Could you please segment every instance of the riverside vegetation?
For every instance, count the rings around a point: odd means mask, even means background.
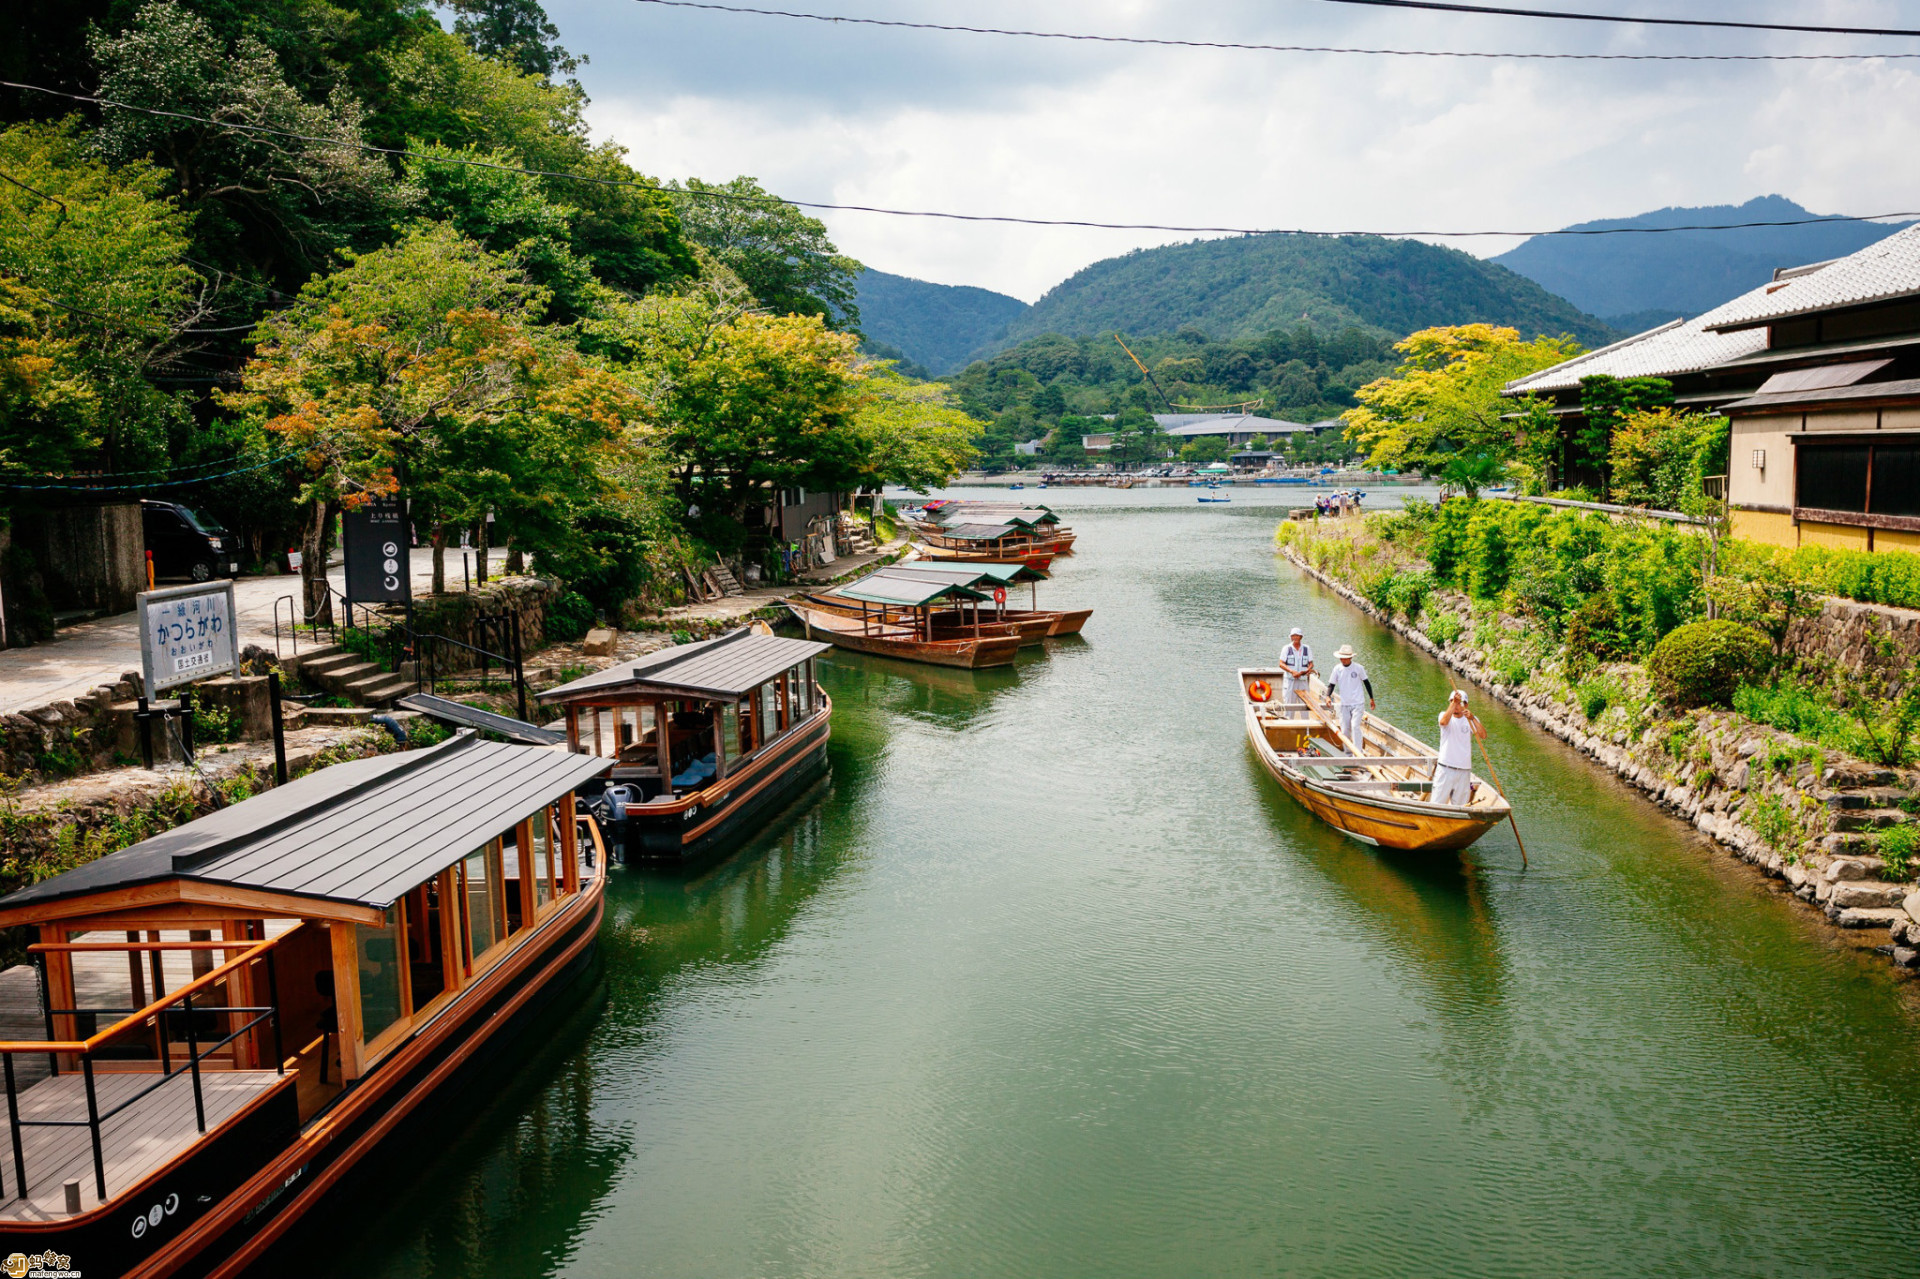
[[[1914,766],[1920,754],[1920,621],[1879,605],[1920,608],[1920,556],[1813,549],[1791,552],[1722,539],[1714,529],[1550,510],[1535,504],[1461,498],[1358,519],[1283,522],[1275,541],[1286,556],[1540,724],[1609,766],[1847,927],[1886,929],[1889,954],[1904,967],[1920,966],[1920,807]]]

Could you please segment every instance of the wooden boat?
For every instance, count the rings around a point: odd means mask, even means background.
[[[936,563],[910,559],[890,566],[888,572],[951,581],[979,590],[993,592],[995,601],[994,620],[1049,619],[1045,635],[1052,637],[1080,633],[1093,610],[1039,610],[1037,603],[1037,583],[1049,575],[1020,563],[980,562],[968,564]],[[1022,582],[1030,584],[1032,608],[1024,609],[1007,607],[1005,601],[1014,586]]]
[[[1000,558],[1015,558],[1017,553],[1049,552],[1055,554],[1070,554],[1076,536],[1047,507],[997,503],[951,502],[929,503],[913,526],[916,534],[929,544],[965,550],[984,543],[1009,552]]]
[[[36,926],[46,1040],[2,1043],[10,1143],[1,1154],[0,1229],[12,1274],[21,1259],[51,1252],[63,1258],[45,1268],[105,1276],[236,1276],[412,1113],[460,1094],[472,1071],[585,970],[603,913],[606,857],[593,822],[575,811],[574,789],[610,763],[541,747],[485,742],[465,731],[436,747],[333,765],[0,899],[0,926]]]
[[[831,703],[815,679],[814,658],[830,646],[743,628],[713,640],[677,646],[592,674],[539,695],[541,702],[564,709],[568,750],[605,758],[610,767],[606,788],[594,797],[619,857],[684,858],[711,853],[739,841],[825,769]]]
[[[1015,618],[982,610],[977,623],[965,608],[931,610],[927,616],[934,640],[948,640],[1006,636],[1010,635],[1018,639],[1023,647],[1039,645],[1047,638],[1051,619]],[[802,601],[816,609],[834,613],[857,621],[872,614],[872,608],[864,608],[860,601],[828,593],[803,595]]]
[[[1041,572],[1047,572],[1056,553],[1027,550],[1013,551],[997,551],[990,547],[953,547],[923,542],[915,543],[914,552],[922,559],[941,562],[962,563],[986,563],[1016,561]]]
[[[810,637],[816,633],[837,646],[856,651],[939,665],[972,668],[1012,664],[1022,643],[1017,629],[982,626],[979,635],[951,636],[934,628],[931,614],[962,602],[973,602],[977,617],[978,603],[990,596],[948,581],[891,577],[879,572],[836,590],[837,602],[828,607],[807,598],[786,601],[786,607],[806,627]],[[850,611],[841,601],[850,601],[856,608]]]
[[[1330,825],[1364,843],[1404,851],[1443,852],[1462,850],[1509,816],[1510,806],[1497,790],[1476,775],[1468,805],[1435,805],[1430,799],[1436,750],[1374,715],[1364,716],[1363,743],[1349,743],[1341,736],[1323,686],[1316,676],[1302,703],[1284,704],[1283,670],[1242,668],[1237,679],[1248,739],[1262,763],[1289,794]],[[1271,691],[1263,700],[1257,684]]]
[[[1196,499],[1201,504],[1231,503],[1231,496],[1220,496],[1216,497],[1201,496]]]

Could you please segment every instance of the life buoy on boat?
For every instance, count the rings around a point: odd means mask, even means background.
[[[1256,703],[1265,703],[1270,699],[1272,692],[1271,686],[1264,680],[1257,679],[1249,683],[1247,690],[1249,698]]]

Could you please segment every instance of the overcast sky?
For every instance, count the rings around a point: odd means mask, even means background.
[[[1876,213],[1920,209],[1920,60],[1819,63],[1568,63],[1188,50],[864,28],[666,7],[632,0],[545,0],[567,48],[592,59],[582,72],[596,136],[620,141],[643,173],[724,180],[745,172],[792,199],[966,212],[1192,225],[1381,230],[1543,228],[1669,206],[1735,203],[1778,192],[1822,213]],[[1315,0],[1027,0],[758,0],[760,7],[971,25],[1243,42],[1528,52],[1920,52],[1920,40],[1700,31],[1370,9]],[[1031,301],[1080,267],[1131,248],[1192,237],[1173,234],[976,226],[848,212],[822,215],[841,250],[873,267],[942,283],[980,285]],[[1530,7],[1850,25],[1920,27],[1920,0],[1536,0]],[[1484,255],[1514,241],[1449,241]]]

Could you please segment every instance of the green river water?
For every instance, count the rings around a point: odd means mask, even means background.
[[[598,979],[532,1036],[519,1063],[351,1184],[272,1261],[273,1272],[405,1277],[656,1276],[667,1279],[827,1276],[1920,1276],[1920,1027],[1887,961],[1834,940],[1809,914],[1564,746],[1479,697],[1533,860],[1523,874],[1512,832],[1496,831],[1462,856],[1385,856],[1318,825],[1264,776],[1245,745],[1232,671],[1270,659],[1296,621],[1323,655],[1350,640],[1371,670],[1382,714],[1428,737],[1450,682],[1444,670],[1272,556],[1270,533],[1291,493],[1238,491],[1221,507],[1175,489],[1047,493],[1081,538],[1040,602],[1097,609],[1084,635],[1006,671],[966,674],[837,654],[824,665],[835,704],[831,777],[735,857],[698,870],[614,869]]]

